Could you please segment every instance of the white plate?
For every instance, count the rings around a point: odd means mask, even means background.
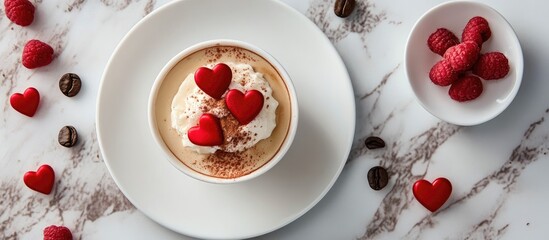
[[[99,143],[106,164],[113,178],[127,198],[140,210],[155,221],[175,231],[191,236],[203,238],[245,238],[260,235],[277,229],[291,222],[312,208],[329,190],[339,175],[348,156],[353,139],[355,124],[355,111],[354,96],[349,76],[341,59],[329,41],[318,28],[303,15],[280,2],[247,0],[225,1],[203,0],[174,1],[150,14],[136,25],[123,39],[113,54],[102,77],[97,104],[97,127]],[[214,185],[195,180],[180,172],[164,159],[161,150],[154,142],[149,130],[147,120],[147,106],[148,96],[156,75],[171,58],[184,49],[198,42],[221,38],[243,40],[264,49],[276,58],[285,68],[293,80],[299,101],[300,121],[294,142],[287,154],[273,169],[256,179],[233,185]]]
[[[516,95],[521,83],[523,72],[523,56],[519,41],[511,26],[502,15],[492,8],[484,4],[466,1],[455,1],[441,4],[428,11],[417,21],[410,34],[406,48],[405,65],[408,78],[415,95],[423,107],[433,115],[447,122],[459,125],[476,125],[487,121],[497,116],[507,108]],[[443,58],[430,51],[427,44],[428,36],[438,28],[446,28],[452,31],[460,40],[462,31],[468,21],[475,16],[482,16],[488,21],[492,34],[490,38],[482,45],[481,53],[496,51],[502,52],[509,59],[510,71],[505,78],[498,80],[483,81],[483,93],[476,99],[462,103],[452,100],[448,94],[449,87],[441,87],[432,83],[429,78],[429,71],[434,64]]]

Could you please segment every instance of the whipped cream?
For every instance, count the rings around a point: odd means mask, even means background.
[[[198,125],[198,120],[202,114],[207,113],[215,115],[222,121],[231,114],[224,103],[225,92],[221,100],[215,100],[201,90],[196,84],[194,80],[194,73],[190,73],[182,83],[173,99],[171,107],[171,125],[178,133],[182,138],[182,144],[202,154],[211,154],[219,150],[227,152],[240,152],[252,147],[261,140],[269,137],[276,126],[276,110],[278,103],[272,96],[272,89],[261,73],[257,72],[248,64],[241,63],[223,62],[232,69],[232,80],[228,89],[236,89],[244,93],[249,90],[255,90],[259,91],[263,94],[264,100],[263,108],[253,121],[245,125],[233,125],[224,130],[225,144],[218,146],[199,146],[192,143],[189,139],[187,133],[190,128]],[[217,63],[205,65],[210,69]]]

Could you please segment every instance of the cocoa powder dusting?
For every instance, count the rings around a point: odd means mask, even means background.
[[[209,63],[215,63],[220,61],[218,60],[225,56],[233,59],[238,62],[256,62],[256,59],[255,59],[245,50],[241,48],[235,47],[213,47],[205,51],[205,55],[208,60],[206,61]]]
[[[252,161],[253,157],[248,154],[240,153],[230,153],[221,151],[217,151],[217,152],[211,155],[203,161],[204,167],[210,171],[212,175],[218,176],[222,178],[234,178],[242,176],[250,173],[254,168],[255,170],[256,161]]]
[[[240,144],[246,144],[251,140],[250,133],[246,131],[243,131],[242,127],[233,115],[229,115],[221,119],[220,122],[225,136],[227,136],[224,143],[221,146],[222,149],[233,148]]]
[[[212,109],[222,109],[223,114],[224,113],[228,113],[228,110],[225,103],[224,99],[217,100],[213,98],[207,98],[204,102],[204,104],[200,106],[200,110],[205,113],[211,113],[212,111]]]

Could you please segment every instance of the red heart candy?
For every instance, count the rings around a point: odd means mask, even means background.
[[[425,207],[432,212],[434,212],[438,209],[447,201],[451,194],[452,186],[449,180],[445,178],[438,178],[432,182],[433,184],[423,179],[416,181],[413,186],[413,193],[418,202],[419,202]]]
[[[211,114],[203,114],[199,120],[199,125],[191,128],[188,131],[188,136],[190,141],[194,144],[201,146],[214,146],[223,144],[223,133],[219,119],[215,116]]]
[[[254,90],[249,90],[244,94],[238,90],[232,89],[226,94],[225,100],[227,107],[234,117],[238,120],[241,125],[245,125],[252,121],[260,112],[262,110],[264,102],[264,97],[260,91]]]
[[[28,87],[23,94],[19,93],[15,93],[11,95],[10,99],[10,103],[13,108],[17,111],[27,116],[32,117],[35,113],[37,109],[39,104],[40,98],[39,92],[33,87]]]
[[[216,65],[211,69],[204,67],[197,69],[194,76],[195,82],[199,88],[211,97],[219,100],[225,92],[229,86],[231,82],[232,78],[232,71],[230,67],[225,64],[221,63]]]
[[[40,166],[36,172],[32,171],[26,172],[23,179],[25,184],[31,189],[40,192],[44,194],[49,194],[52,190],[55,178],[54,171],[51,166],[45,164],[45,165]]]

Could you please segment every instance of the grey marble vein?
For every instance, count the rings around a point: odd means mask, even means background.
[[[80,132],[80,143],[69,150],[59,146],[55,140],[41,145],[29,159],[12,159],[18,156],[17,151],[27,151],[31,146],[17,146],[13,144],[5,155],[0,150],[0,158],[3,164],[10,164],[9,172],[14,174],[3,175],[0,182],[0,192],[3,196],[0,200],[0,239],[19,239],[31,232],[41,231],[42,226],[52,224],[69,226],[76,239],[83,239],[82,233],[87,225],[103,217],[120,212],[132,212],[136,209],[122,194],[111,178],[101,157],[95,131],[89,132]],[[40,111],[50,110],[57,98],[52,96],[50,89],[56,90],[57,80],[43,79],[45,75],[57,75],[58,68],[69,69],[78,64],[78,50],[66,48],[70,43],[79,40],[72,34],[73,26],[72,17],[49,20],[43,15],[37,15],[33,24],[29,27],[20,27],[10,22],[5,16],[2,8],[0,19],[1,41],[0,56],[3,62],[0,66],[0,98],[2,103],[0,127],[5,130],[0,147],[5,147],[3,140],[9,140],[12,133],[14,139],[24,139],[23,132],[12,129],[5,129],[7,125],[18,128],[23,128],[9,119],[18,114],[10,107],[9,98],[15,92],[23,92],[26,87],[33,86],[40,80],[43,85],[40,89],[42,97]],[[21,63],[21,54],[24,44],[31,39],[37,39],[47,43],[54,48],[54,62],[43,69],[30,70],[23,67]],[[40,164],[49,164],[54,167],[56,178],[52,193],[45,195],[33,191],[24,186],[22,178],[25,171],[35,170]],[[74,0],[54,4],[53,7],[67,14],[76,15],[86,7],[95,8],[101,4],[115,11],[124,10],[135,1],[124,1],[108,0],[94,2],[83,0]],[[140,4],[144,17],[156,7],[156,0],[148,0]],[[37,9],[42,11],[48,8],[42,0],[33,1]],[[83,105],[84,99],[63,99],[64,103],[74,102]],[[71,113],[61,109],[61,115],[71,118]],[[24,119],[35,123],[40,120],[35,117],[34,119]],[[72,56],[67,59],[65,50]],[[47,126],[48,130],[54,126]]]
[[[311,3],[306,14],[326,35],[334,44],[345,38],[351,33],[355,33],[359,35],[363,43],[363,47],[367,50],[366,41],[367,35],[382,22],[387,20],[387,15],[386,11],[376,9],[375,4],[371,0],[357,1],[353,13],[348,17],[340,21],[333,21],[338,18],[333,11],[333,1],[329,0],[316,0]]]
[[[72,232],[76,235],[75,239],[83,239],[79,234],[84,228],[87,223],[120,211],[134,211],[134,207],[121,193],[108,173],[99,152],[95,131],[88,135],[82,137],[79,144],[72,149],[68,149],[70,153],[68,159],[55,159],[55,161],[66,161],[63,169],[56,168],[56,179],[53,191],[48,196],[28,190],[19,178],[3,177],[0,187],[3,197],[0,201],[2,208],[0,219],[0,239],[18,239],[20,235],[31,230],[37,225],[46,222],[59,225],[65,224],[71,227]],[[80,215],[75,222],[66,222],[65,213],[75,211]],[[27,224],[21,225],[21,220]]]
[[[154,10],[154,7],[156,3],[156,0],[148,0],[145,6],[144,11],[144,15],[148,15],[150,13]]]
[[[476,239],[480,238],[489,239],[494,239],[500,237],[508,226],[506,225],[500,228],[494,225],[493,221],[498,215],[507,198],[512,191],[517,180],[528,165],[545,157],[549,151],[549,133],[545,130],[549,129],[549,124],[546,120],[549,115],[549,110],[548,108],[542,118],[532,123],[524,133],[521,143],[515,148],[507,160],[501,167],[485,177],[476,182],[468,192],[435,213],[424,218],[413,226],[406,236],[412,239],[417,239],[421,238],[421,234],[424,229],[433,227],[430,222],[442,212],[471,200],[492,184],[496,184],[501,191],[495,203],[496,204],[489,217],[475,224],[465,237],[469,239]]]
[[[62,6],[66,6],[66,12],[71,12],[75,10],[81,10],[82,8],[82,7],[86,1],[87,0],[72,0],[74,1],[67,2]]]
[[[365,139],[369,136],[374,135],[379,135],[382,131],[387,122],[391,120],[395,115],[394,111],[390,113],[386,119],[379,124],[375,125],[371,119],[372,115],[376,110],[380,95],[387,83],[396,71],[400,68],[400,64],[388,73],[384,75],[380,82],[370,91],[361,95],[357,100],[361,105],[360,101],[374,101],[372,108],[368,112],[366,118],[369,121],[366,123],[358,123],[357,128],[362,128],[366,125],[372,126],[372,132],[366,136],[358,138],[354,143],[348,158],[348,162],[366,153],[367,149],[364,144]]]
[[[411,187],[415,181],[424,177],[426,173],[432,156],[437,149],[460,130],[460,127],[450,124],[442,122],[417,136],[410,139],[404,139],[388,145],[386,151],[376,158],[395,180],[393,187],[388,193],[378,208],[372,220],[366,227],[366,233],[359,239],[372,239],[384,232],[389,232],[394,230],[403,211],[408,208],[408,204],[413,200],[413,196],[411,192]],[[417,164],[426,166],[421,175],[413,175],[411,170]],[[357,149],[352,150],[357,152]]]
[[[112,7],[118,10],[122,10],[129,6],[132,2],[132,0],[100,0],[100,2],[109,7]]]

